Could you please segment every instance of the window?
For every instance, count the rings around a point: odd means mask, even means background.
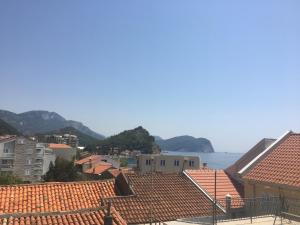
[[[192,167],[194,167],[194,161],[192,160],[189,161],[189,166]]]
[[[160,166],[165,166],[165,160],[161,160],[160,162]]]
[[[179,160],[175,160],[174,162],[174,166],[179,166]]]
[[[25,170],[25,175],[28,176],[30,175],[30,170],[28,169]]]
[[[26,159],[26,165],[31,165],[31,159]]]
[[[150,159],[146,159],[146,165],[151,165],[151,160]]]
[[[4,151],[4,153],[9,153],[9,149],[7,148],[5,148]]]
[[[36,149],[36,153],[41,153],[41,149]]]

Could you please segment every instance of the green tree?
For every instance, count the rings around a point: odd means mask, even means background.
[[[55,161],[55,165],[51,162],[49,167],[49,171],[43,176],[44,181],[49,182],[53,181],[66,182],[74,181],[83,179],[82,178],[82,177],[76,167],[75,167],[73,162],[69,161],[63,159],[58,157]]]
[[[24,182],[19,178],[11,174],[7,173],[0,172],[0,185],[5,185],[20,184]]]

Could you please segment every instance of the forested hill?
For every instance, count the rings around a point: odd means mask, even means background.
[[[156,138],[156,142],[160,147],[163,150],[168,151],[172,151],[193,152],[203,152],[207,153],[214,152],[213,146],[209,140],[205,138],[195,138],[191,136],[186,135],[184,136],[180,136],[164,140],[165,139],[159,138],[161,137]]]
[[[16,129],[4,121],[0,119],[0,135],[20,135],[20,132],[16,131],[18,130]]]
[[[107,153],[110,149],[114,148],[118,148],[120,151],[127,150],[139,150],[143,153],[151,153],[159,151],[159,147],[156,144],[153,136],[151,136],[147,130],[140,126],[136,128],[131,130],[127,130],[120,133],[116,135],[114,135],[103,140],[98,142],[98,146],[99,150],[103,153]]]

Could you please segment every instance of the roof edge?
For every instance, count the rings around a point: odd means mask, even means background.
[[[287,131],[282,135],[274,142],[262,152],[258,155],[245,166],[240,170],[239,169],[238,174],[242,174],[246,171],[258,160],[264,155],[272,149],[280,142],[284,139],[289,135],[293,133],[290,129],[289,131]]]
[[[214,200],[199,184],[194,181],[192,177],[190,177],[188,173],[185,171],[183,171],[183,173],[197,188],[204,193],[207,198],[211,201],[214,202]],[[226,210],[216,201],[217,204],[216,204],[225,214],[226,212]]]

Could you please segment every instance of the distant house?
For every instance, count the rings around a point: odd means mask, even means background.
[[[244,181],[245,185],[245,197],[252,197],[279,196],[294,199],[300,199],[300,134],[291,131],[286,133],[278,139],[251,161],[241,169],[238,171]]]
[[[173,173],[180,173],[187,169],[199,169],[200,167],[200,160],[198,156],[185,156],[173,155],[151,154],[141,154],[137,156],[137,170],[142,174],[152,172]]]
[[[75,149],[68,145],[64,144],[49,143],[48,147],[53,150],[56,157],[59,157],[69,161],[72,161],[74,158],[76,154],[76,149]]]
[[[101,162],[103,158],[102,157],[101,155],[92,155],[88,156],[79,160],[75,161],[74,164],[81,170],[79,171],[85,172],[85,171],[94,167]]]

